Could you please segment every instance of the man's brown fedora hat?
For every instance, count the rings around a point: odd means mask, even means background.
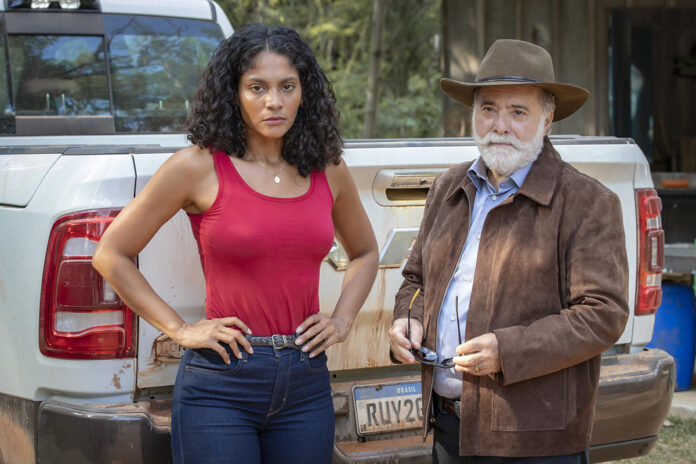
[[[475,89],[484,86],[520,85],[540,87],[554,94],[556,102],[556,108],[554,114],[554,121],[561,120],[572,114],[582,106],[589,96],[589,91],[581,87],[569,84],[556,83],[551,56],[544,48],[528,42],[509,39],[501,39],[494,42],[482,60],[475,82],[467,83],[445,78],[440,79],[440,85],[443,91],[451,98],[467,106],[473,106]]]

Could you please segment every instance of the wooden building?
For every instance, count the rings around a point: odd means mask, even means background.
[[[546,48],[553,58],[557,80],[582,86],[590,90],[592,96],[580,111],[566,120],[555,123],[552,129],[555,134],[614,135],[634,138],[646,154],[654,171],[696,172],[696,0],[442,0],[443,66],[445,77],[472,82],[485,51],[497,38],[515,38],[533,42]],[[444,98],[444,133],[449,136],[471,136],[470,110]]]

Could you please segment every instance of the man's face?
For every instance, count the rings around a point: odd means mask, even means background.
[[[473,115],[474,136],[482,158],[488,167],[497,173],[506,177],[518,169],[527,165],[534,161],[538,155],[543,144],[543,139],[553,119],[553,111],[545,112],[542,103],[543,90],[529,86],[495,86],[493,87],[482,87],[477,91]]]

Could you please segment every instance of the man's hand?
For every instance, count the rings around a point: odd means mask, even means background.
[[[418,349],[423,337],[423,327],[421,323],[413,318],[411,320],[411,340],[407,339],[408,327],[407,317],[394,320],[389,332],[390,340],[390,347],[393,354],[396,359],[403,363],[410,364],[417,363],[410,351],[411,348]]]
[[[492,333],[486,333],[486,334],[476,337],[456,347],[456,351],[458,355],[453,358],[455,365],[455,371],[481,376],[499,372],[502,368],[499,356],[497,337]]]

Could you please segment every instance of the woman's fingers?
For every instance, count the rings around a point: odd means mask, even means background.
[[[315,357],[332,345],[340,341],[337,335],[337,330],[334,320],[325,315],[318,313],[307,318],[298,328],[298,333],[301,333],[296,340],[296,345],[302,345],[302,352],[310,352],[309,357]]]
[[[252,333],[248,326],[242,321],[236,317],[224,317],[226,318],[213,319],[220,322],[226,326],[236,326],[244,332],[250,334]]]
[[[330,322],[322,321],[322,322],[313,326],[301,337],[299,342],[295,341],[298,345],[302,345],[302,351],[307,352],[320,345],[325,345],[328,340],[335,332],[335,330]],[[314,352],[309,356],[312,357],[319,353],[329,346],[323,346],[323,349],[315,353]]]
[[[307,346],[303,347],[303,351],[307,351],[312,350],[308,357],[312,358],[320,354],[338,341],[335,336],[327,336],[325,331],[319,334],[313,338],[311,346]]]
[[[221,330],[229,337],[223,340],[223,341],[229,344],[233,351],[236,349],[237,345],[241,345],[244,350],[250,354],[253,354],[253,349],[248,339],[238,330],[227,327],[225,327]]]
[[[227,352],[224,348],[223,346],[218,343],[214,343],[210,348],[217,352],[221,357],[226,364],[230,364],[230,358]]]
[[[297,334],[301,334],[310,327],[311,327],[315,324],[323,318],[321,317],[327,317],[320,313],[312,315],[307,318],[297,327],[296,332]]]
[[[217,352],[228,365],[230,361],[229,353],[221,343],[227,343],[235,357],[241,359],[240,345],[246,351],[252,355],[253,349],[250,343],[239,329],[249,333],[250,331],[247,325],[236,317],[227,317],[229,318],[211,319],[204,319],[192,324],[185,324],[175,340],[182,346],[189,348],[209,348]]]
[[[236,358],[242,359],[241,349],[253,355],[253,347],[245,335],[251,333],[249,327],[242,321],[236,317],[227,317],[215,319],[204,319],[192,325],[187,325],[186,332],[179,343],[183,346],[191,348],[210,348],[219,353],[221,357],[226,363],[230,362],[229,353],[221,343],[227,344]],[[320,354],[332,345],[343,341],[350,327],[350,323],[338,318],[334,319],[318,312],[304,320],[297,328],[298,336],[295,343],[312,358]]]
[[[221,346],[221,342],[227,344],[230,348],[232,352],[237,359],[242,359],[242,354],[240,348],[241,343],[238,339],[234,334],[221,334],[220,338],[218,342],[214,342],[214,345]],[[253,350],[251,350],[250,344],[249,347],[243,346],[243,347],[248,353],[253,354]],[[248,343],[246,339],[243,340]],[[239,332],[237,332],[240,336]]]
[[[325,327],[328,317],[320,313],[318,313],[309,317],[298,326],[297,330],[298,336],[296,339],[296,344],[300,345],[310,340],[318,334]]]

